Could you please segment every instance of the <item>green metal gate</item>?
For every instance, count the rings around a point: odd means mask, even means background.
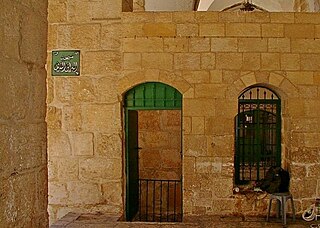
[[[244,91],[238,98],[238,114],[235,121],[236,126],[235,130],[236,138],[235,165],[235,183],[240,185],[242,184],[246,184],[250,181],[255,181],[263,179],[268,169],[272,166],[281,166],[281,99],[271,90],[264,87],[253,87]]]
[[[174,88],[165,84],[157,82],[148,82],[137,86],[128,91],[125,96],[125,118],[126,140],[126,214],[126,220],[131,221],[135,218],[141,206],[139,200],[139,196],[141,196],[139,185],[139,180],[141,187],[141,182],[139,179],[139,166],[138,155],[139,151],[138,132],[138,110],[182,110],[182,94]],[[181,180],[180,178],[180,185],[176,185],[182,187]],[[149,180],[154,182],[159,180]]]

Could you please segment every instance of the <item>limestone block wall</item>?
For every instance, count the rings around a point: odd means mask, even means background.
[[[143,148],[139,152],[139,178],[147,179],[170,180],[180,180],[181,178],[182,165],[181,160],[181,110],[157,110],[147,111],[143,111],[138,111],[138,127],[139,147]]]
[[[244,88],[257,84],[268,86],[280,95],[282,102],[282,155],[283,166],[289,169],[292,177],[291,188],[298,212],[307,207],[320,192],[319,142],[320,134],[319,100],[320,70],[320,15],[310,13],[267,13],[169,12],[156,13],[150,12],[121,13],[121,1],[83,1],[79,4],[71,0],[51,0],[49,6],[48,67],[52,50],[67,49],[79,49],[81,53],[81,77],[52,77],[48,72],[48,103],[47,116],[48,122],[49,184],[49,212],[53,221],[69,211],[97,211],[122,215],[125,208],[124,133],[122,102],[125,91],[142,82],[159,81],[174,87],[183,94],[182,137],[183,214],[245,214],[250,215],[265,214],[267,203],[258,197],[233,194],[234,118],[237,113],[237,98]]]
[[[237,113],[237,97],[245,87],[257,84],[269,86],[281,96],[282,104],[282,165],[289,169],[292,175],[291,190],[295,197],[298,213],[308,206],[319,193],[319,120],[316,109],[319,104],[319,66],[318,62],[319,22],[320,18],[319,14],[293,13],[228,13],[206,12],[158,13],[124,13],[122,19],[124,32],[122,41],[124,77],[119,84],[125,88],[140,82],[153,80],[165,82],[179,89],[183,94],[183,146],[184,214],[263,214],[267,208],[266,201],[260,200],[255,196],[234,195],[232,191],[233,185],[234,119]]]
[[[1,13],[0,18],[0,70],[0,152],[0,227],[48,227],[47,200],[47,173],[46,140],[46,125],[45,120],[46,106],[45,102],[46,96],[46,72],[45,68],[46,58],[47,28],[47,0],[14,1],[4,0],[0,2]]]
[[[121,1],[114,0],[106,1],[50,0],[48,16],[49,24],[48,57],[48,66],[51,66],[51,50],[81,50],[81,77],[52,77],[50,68],[48,72],[48,107],[47,111],[48,131],[49,200],[50,224],[70,211],[99,211],[107,213],[121,214],[123,209],[122,190],[123,185],[122,176],[122,133],[120,97],[116,90],[116,84],[121,76],[120,27]]]

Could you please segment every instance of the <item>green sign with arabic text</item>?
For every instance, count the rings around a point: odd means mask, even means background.
[[[80,51],[78,50],[60,50],[58,51],[52,51],[52,76],[79,76],[80,74]]]

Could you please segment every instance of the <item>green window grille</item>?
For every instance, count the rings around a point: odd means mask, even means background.
[[[281,101],[278,95],[268,88],[262,87],[252,87],[245,90],[238,98],[238,113],[235,119],[235,144],[236,148],[235,153],[235,184],[240,185],[247,184],[251,181],[257,181],[263,179],[266,173],[271,166],[281,166]]]
[[[150,82],[141,84],[133,88],[127,92],[125,99],[125,107],[128,109],[137,109],[141,110],[146,109],[155,109],[159,110],[164,109],[181,109],[182,105],[182,96],[180,92],[174,88],[165,84],[157,82]]]

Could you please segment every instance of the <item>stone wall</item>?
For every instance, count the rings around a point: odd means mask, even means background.
[[[181,160],[181,110],[158,110],[156,111],[138,111],[139,147],[143,148],[139,152],[139,178],[147,179],[170,180],[180,180],[181,176],[181,169],[182,165]]]
[[[48,80],[49,202],[49,211],[53,221],[69,211],[98,211],[121,215],[125,209],[124,134],[122,103],[124,93],[137,84],[153,81],[163,82],[178,89],[183,95],[182,135],[183,207],[185,214],[244,214],[248,215],[265,214],[267,203],[255,195],[233,195],[234,118],[237,113],[237,99],[242,90],[249,86],[260,84],[270,87],[280,95],[282,102],[282,165],[288,168],[292,174],[291,189],[294,196],[297,211],[301,213],[320,193],[319,160],[320,117],[318,116],[320,75],[319,55],[320,49],[320,15],[307,13],[267,13],[169,12],[155,13],[149,12],[121,13],[121,1],[82,1],[80,5],[74,1],[51,0],[49,7],[49,28],[48,65],[50,66],[51,51],[62,49],[81,49],[81,77],[51,77],[49,71]]]
[[[122,190],[123,185],[122,176],[122,134],[120,98],[116,90],[116,83],[121,76],[120,27],[121,27],[120,14],[122,9],[121,2],[116,0],[109,1],[96,1],[60,0],[50,0],[48,16],[49,24],[48,57],[48,66],[51,66],[51,51],[62,49],[76,49],[81,51],[81,77],[52,77],[49,69],[48,74],[48,108],[47,112],[48,130],[49,201],[50,223],[70,211],[101,211],[107,213],[121,214],[123,209]]]
[[[47,202],[47,173],[46,140],[46,125],[45,120],[46,106],[45,102],[46,96],[46,72],[45,68],[46,58],[47,28],[47,0],[41,0],[17,1],[3,0],[0,4],[1,11],[0,18],[0,60],[0,67],[1,71],[0,82],[0,181],[0,227],[48,227]]]

